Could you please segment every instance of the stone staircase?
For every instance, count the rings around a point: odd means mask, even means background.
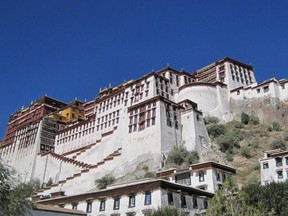
[[[87,173],[96,171],[96,169],[103,167],[103,166],[121,155],[122,148],[119,148],[113,152],[106,157],[102,160],[95,164],[86,164],[84,163],[64,156],[49,152],[50,156],[56,157],[60,160],[62,160],[66,162],[74,163],[74,164],[82,167],[81,171],[75,173],[71,176],[67,177],[64,179],[60,180],[56,183],[42,189],[38,190],[34,198],[37,200],[41,199],[54,197],[55,193],[56,195],[60,194],[64,195],[64,191],[61,189],[64,187],[68,184],[73,184],[73,181],[77,186],[77,181],[82,181],[88,177]],[[43,153],[46,154],[48,153]],[[82,178],[81,180],[79,179]]]

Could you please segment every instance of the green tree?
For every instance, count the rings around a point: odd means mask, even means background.
[[[231,177],[226,180],[226,181],[221,189],[217,191],[214,197],[210,200],[208,208],[205,215],[208,216],[223,215],[224,216],[262,216],[261,211],[252,205],[247,204],[247,199],[248,194],[243,191],[238,191],[238,189],[234,182],[234,181]]]
[[[174,146],[172,150],[169,152],[167,160],[168,163],[172,163],[180,166],[181,165],[183,164],[186,157],[189,153],[185,147],[184,146],[180,146],[178,147]]]
[[[248,124],[249,122],[249,115],[243,112],[241,114],[241,122],[244,124]]]
[[[247,199],[247,203],[254,206],[259,209],[261,209],[262,214],[265,215],[270,215],[281,216],[287,216],[288,214],[288,182],[278,183],[273,182],[266,186],[263,186],[259,184],[251,184],[242,189],[248,194]]]
[[[112,184],[116,181],[115,177],[114,177],[110,175],[107,175],[99,179],[95,180],[95,184],[97,185],[97,188],[101,190],[102,189],[108,188],[106,187],[111,184]]]
[[[180,166],[185,163],[187,167],[188,166],[192,164],[200,162],[199,161],[199,156],[197,152],[198,151],[189,151],[185,148],[186,147],[182,145],[178,147],[174,146],[172,150],[169,152],[167,160],[168,163],[173,164]]]
[[[207,131],[209,135],[209,136],[216,137],[217,137],[225,133],[226,131],[226,130],[223,124],[212,124],[207,127]]]
[[[259,120],[258,116],[252,115],[250,116],[249,117],[249,124],[258,125],[259,124]]]
[[[11,170],[6,167],[0,162],[0,216],[20,216],[25,215],[29,208],[31,208],[33,204],[28,198],[32,196],[36,188],[35,187],[36,185],[34,181],[31,181],[27,183],[24,183],[19,180],[19,177],[17,177],[15,171]]]
[[[185,160],[185,164],[188,165],[194,164],[199,162],[199,156],[197,151],[190,151],[184,160]]]

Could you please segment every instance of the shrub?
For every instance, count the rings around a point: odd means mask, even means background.
[[[283,141],[288,141],[288,134],[285,134],[283,138],[285,140]]]
[[[286,146],[282,139],[276,139],[278,140],[274,140],[270,145],[271,148],[274,149],[279,149],[286,150]]]
[[[208,125],[207,130],[209,135],[213,137],[217,137],[221,135],[222,134],[224,134],[226,130],[223,124],[213,124],[209,126]]]
[[[260,170],[260,163],[258,162],[256,162],[252,164],[251,167],[253,170]]]
[[[282,129],[281,125],[277,122],[272,122],[272,130],[277,131],[281,131]]]
[[[249,117],[249,124],[251,124],[255,125],[259,124],[259,120],[258,116],[252,115]]]
[[[199,156],[197,151],[190,151],[186,157],[185,159],[185,163],[188,165],[194,164],[199,162]]]
[[[254,148],[259,148],[260,144],[259,140],[254,140],[248,145]]]
[[[249,122],[249,115],[243,112],[241,114],[241,122],[244,124],[248,124]]]
[[[247,146],[242,148],[241,148],[240,152],[241,156],[242,156],[246,158],[251,158],[252,154],[251,156],[251,149]]]
[[[220,135],[217,141],[218,145],[220,146],[220,150],[223,152],[226,152],[228,150],[233,150],[234,147],[238,148],[240,147],[239,142],[243,139],[243,135],[241,131],[239,130],[234,129],[234,130],[228,132],[222,135]]]
[[[155,178],[155,173],[148,171],[144,174],[144,178]]]
[[[108,188],[106,187],[111,184],[112,184],[116,181],[115,177],[114,177],[110,175],[107,175],[105,176],[100,179],[95,180],[95,184],[97,184],[97,188],[101,190],[102,189]]]
[[[169,152],[167,160],[168,163],[173,163],[177,165],[182,165],[185,159],[188,154],[188,153],[187,149],[183,146],[178,146],[180,147],[173,147],[173,149]]]
[[[204,122],[206,125],[211,124],[218,124],[220,122],[219,118],[212,116],[206,116],[208,117],[204,117]]]
[[[233,152],[229,151],[227,151],[225,152],[226,158],[229,162],[231,162],[233,161]]]
[[[231,129],[236,128],[240,129],[244,127],[243,123],[240,122],[236,120],[231,120],[233,121],[227,122],[227,124],[225,126],[227,130]]]
[[[53,182],[52,178],[49,178],[48,182],[46,184],[47,187],[51,186],[53,183]]]

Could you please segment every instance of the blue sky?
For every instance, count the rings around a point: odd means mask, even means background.
[[[239,1],[227,0],[153,0],[108,0],[104,1],[94,0],[51,0],[47,1],[31,0],[0,0],[0,70],[1,74],[0,83],[0,140],[4,135],[5,129],[10,115],[22,107],[29,105],[31,101],[47,95],[66,102],[70,102],[76,97],[81,100],[87,99],[91,101],[98,93],[100,89],[110,84],[117,85],[125,81],[138,78],[152,70],[159,70],[168,64],[175,69],[182,69],[191,72],[225,56],[231,57],[254,66],[256,76],[258,83],[270,77],[283,78],[288,77],[288,15],[287,11],[288,1],[244,0]]]

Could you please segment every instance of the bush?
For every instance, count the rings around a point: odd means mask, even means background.
[[[114,177],[110,175],[107,175],[105,176],[100,179],[95,180],[95,184],[97,184],[97,188],[101,190],[102,189],[108,188],[106,187],[111,184],[112,184],[116,181],[115,177]]]
[[[282,129],[281,125],[277,122],[272,122],[271,128],[273,129],[271,130],[277,131],[281,131]]]
[[[249,122],[249,115],[243,112],[241,114],[241,121],[242,123],[247,125]]]
[[[225,152],[226,158],[229,162],[231,162],[233,161],[233,152],[229,151],[227,151]]]
[[[285,134],[283,138],[285,140],[283,141],[288,141],[288,134]]]
[[[240,152],[241,156],[242,156],[246,158],[251,158],[252,154],[251,156],[251,149],[247,146],[242,148],[241,148]]]
[[[51,186],[53,183],[53,182],[52,178],[49,178],[48,182],[46,184],[47,187]]]
[[[147,171],[144,176],[144,178],[155,178],[155,173],[148,171]]]
[[[249,124],[251,124],[255,125],[259,124],[259,120],[258,116],[252,115],[249,117]]]
[[[220,135],[217,141],[217,142],[220,147],[220,149],[222,152],[226,152],[228,150],[232,150],[233,152],[233,148],[240,148],[239,142],[243,139],[243,134],[239,129],[235,129],[231,131],[227,131],[227,133]]]
[[[188,165],[194,164],[199,162],[199,156],[197,151],[190,151],[188,155],[187,155],[185,159],[185,163]]]
[[[200,162],[199,161],[199,156],[197,152],[198,151],[188,151],[184,146],[181,146],[177,147],[173,147],[173,148],[168,155],[167,162],[170,163],[180,166],[184,163],[187,165],[189,165]]]
[[[212,116],[206,116],[208,117],[204,117],[204,122],[206,125],[211,124],[217,124],[221,121],[216,117]]]
[[[260,170],[260,163],[258,162],[256,162],[252,164],[251,167],[253,170]]]
[[[180,146],[178,147],[173,147],[173,149],[169,152],[167,160],[168,163],[172,163],[178,165],[182,165],[185,159],[189,152],[187,150],[184,146]]]
[[[251,146],[253,148],[259,148],[260,144],[259,140],[254,140],[248,145]]]
[[[209,126],[208,125],[207,129],[209,136],[216,137],[220,136],[220,135],[225,133],[226,130],[223,124],[213,124]]]
[[[286,146],[282,139],[276,139],[278,140],[274,140],[270,145],[271,148],[273,149],[277,149],[286,150]]]

